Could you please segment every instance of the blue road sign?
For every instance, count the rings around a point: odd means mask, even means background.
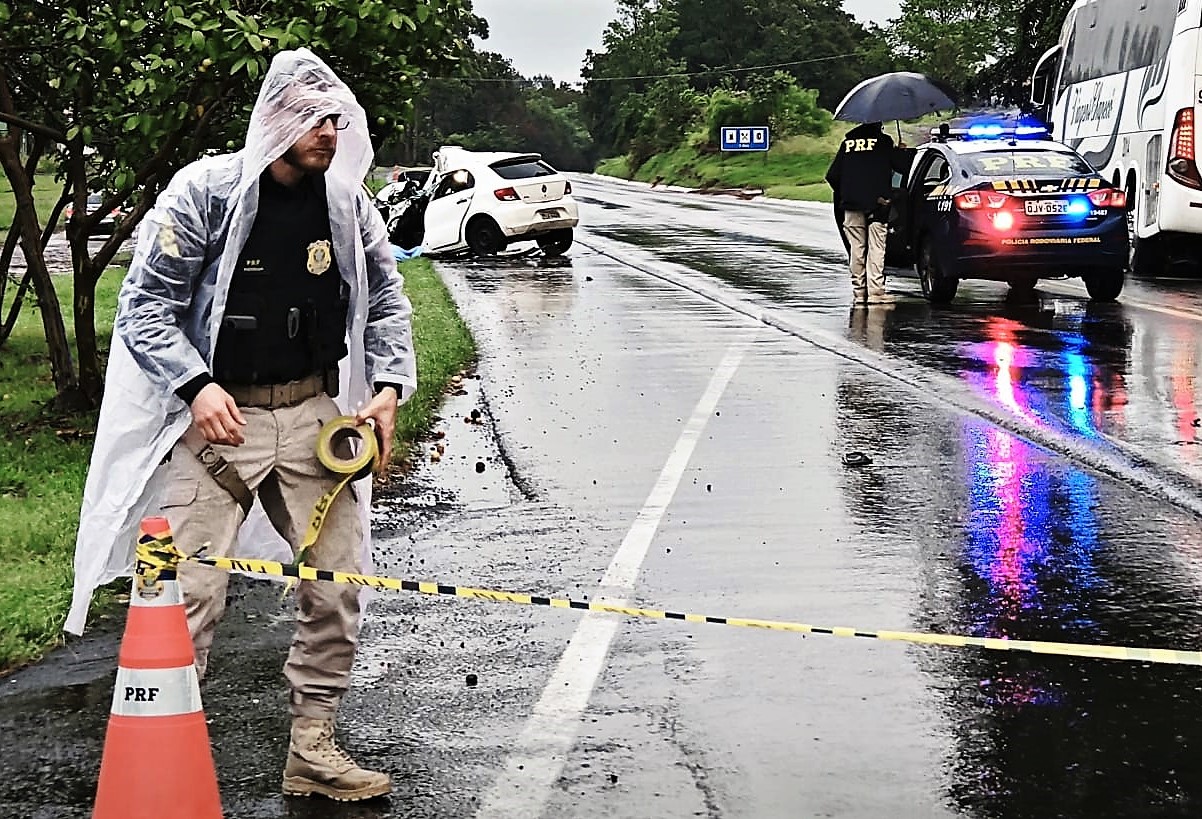
[[[769,128],[765,126],[739,126],[737,127],[722,127],[720,133],[721,151],[767,151],[769,147]]]

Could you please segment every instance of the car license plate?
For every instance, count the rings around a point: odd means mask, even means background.
[[[554,219],[559,218],[560,214],[559,209],[544,209],[537,211],[541,218],[546,219]]]
[[[1043,200],[1030,200],[1025,202],[1025,211],[1027,215],[1062,215],[1068,213],[1069,201],[1062,199],[1045,199]]]

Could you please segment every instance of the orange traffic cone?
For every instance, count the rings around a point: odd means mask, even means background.
[[[223,814],[183,603],[174,564],[143,560],[151,548],[174,549],[168,520],[157,517],[143,519],[139,535],[139,567],[131,594],[130,607],[119,656],[119,664],[92,819],[221,819]]]

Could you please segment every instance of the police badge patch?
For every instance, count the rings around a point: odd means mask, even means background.
[[[320,240],[312,243],[308,246],[307,271],[314,275],[320,275],[330,268],[332,260],[330,240]]]

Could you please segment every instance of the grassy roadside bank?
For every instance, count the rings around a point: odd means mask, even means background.
[[[95,426],[95,415],[49,418],[41,409],[53,393],[39,315],[32,309],[25,309],[13,335],[0,350],[0,564],[5,568],[0,574],[0,673],[36,658],[58,642],[70,597],[74,543],[80,503]],[[425,431],[451,377],[470,365],[475,355],[474,343],[429,260],[419,259],[402,265],[406,290],[414,306],[414,332],[420,377],[417,394],[399,411],[397,422],[398,451],[402,452]],[[104,274],[97,291],[97,327],[112,327],[116,297],[125,270],[114,268]],[[55,277],[63,304],[70,304],[71,277]],[[101,591],[94,611],[112,603],[110,596]],[[100,345],[108,349],[107,332]]]
[[[654,156],[632,173],[626,156],[600,161],[595,173],[627,179],[694,188],[759,188],[770,198],[832,202],[832,193],[825,180],[825,174],[844,135],[855,124],[837,121],[827,135],[821,136],[795,136],[776,142],[768,152],[741,152],[729,153],[698,149],[693,139],[672,151]],[[911,146],[927,141],[925,134],[933,124],[943,120],[938,117],[930,117],[916,122],[901,124],[902,139]],[[897,133],[891,123],[886,130],[896,141]]]

